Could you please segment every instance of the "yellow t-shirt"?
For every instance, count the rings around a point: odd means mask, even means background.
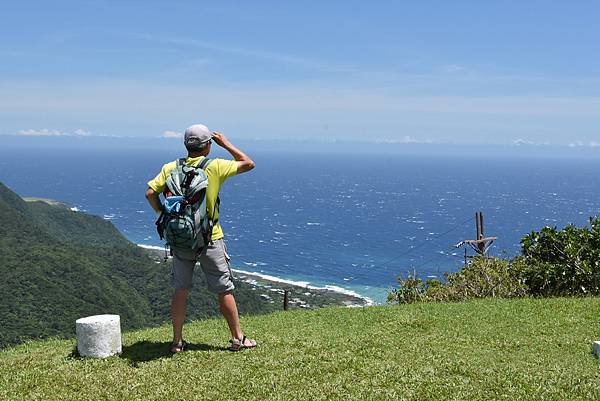
[[[217,159],[212,160],[205,169],[208,179],[208,186],[206,192],[206,196],[208,215],[214,220],[218,219],[219,214],[215,207],[220,188],[224,181],[237,173],[237,162],[234,160]],[[148,186],[158,193],[162,193],[166,188],[166,182],[172,170],[176,168],[177,161],[173,161],[164,165],[158,175],[153,179],[148,182]],[[219,222],[213,227],[212,238],[213,241],[224,237],[223,231]],[[193,157],[195,158],[188,157],[186,160],[186,165],[191,166],[197,166],[205,156]]]

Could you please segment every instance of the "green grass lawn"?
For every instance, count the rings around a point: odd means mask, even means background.
[[[76,341],[54,340],[30,343],[0,351],[0,400],[349,400],[463,400],[523,399],[538,400],[600,400],[600,362],[591,352],[591,342],[600,338],[600,298],[583,299],[491,300],[444,304],[420,304],[356,309],[330,308],[313,311],[293,311],[243,318],[243,328],[259,341],[259,349],[231,353],[225,349],[228,337],[224,321],[217,318],[186,325],[186,339],[192,343],[191,350],[171,357],[167,354],[170,326],[123,334],[123,355],[102,360],[83,359],[72,355]]]

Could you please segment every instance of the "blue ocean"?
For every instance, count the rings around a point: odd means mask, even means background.
[[[255,150],[251,154],[258,167],[250,173],[231,178],[221,191],[221,218],[234,268],[322,286],[337,286],[382,302],[398,277],[414,271],[422,277],[442,276],[444,272],[457,270],[464,262],[464,249],[453,246],[462,240],[475,238],[475,212],[483,211],[485,235],[498,237],[490,251],[491,255],[510,256],[519,253],[521,236],[545,226],[586,225],[590,216],[600,215],[600,160],[555,159],[512,157],[483,158],[474,156],[389,154],[337,154]],[[66,202],[81,210],[110,220],[127,238],[138,244],[162,246],[153,226],[155,217],[144,197],[146,182],[158,172],[162,164],[182,155],[177,146],[145,148],[142,142],[138,147],[99,146],[49,147],[10,146],[0,150],[0,180],[22,196],[50,198]]]

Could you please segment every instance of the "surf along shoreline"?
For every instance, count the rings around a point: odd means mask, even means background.
[[[284,293],[287,289],[290,306],[308,309],[329,305],[336,305],[348,307],[361,307],[375,305],[375,301],[370,298],[340,287],[329,285],[323,287],[311,285],[309,282],[300,282],[261,273],[232,268],[234,274],[234,278],[249,284],[257,291],[261,291],[261,297],[271,303],[282,302]],[[155,246],[140,244],[136,245],[151,252],[161,257],[165,257],[165,251],[164,247]]]

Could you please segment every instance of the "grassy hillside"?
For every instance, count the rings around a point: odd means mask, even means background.
[[[600,298],[558,299],[483,300],[461,303],[421,304],[355,309],[329,308],[312,311],[291,311],[243,318],[243,326],[261,342],[258,349],[232,353],[225,350],[227,331],[222,320],[213,319],[189,324],[185,337],[192,342],[191,350],[171,357],[166,352],[170,328],[166,326],[124,334],[124,354],[104,360],[81,359],[73,355],[74,341],[60,340],[30,343],[0,352],[0,400],[88,400],[92,399],[151,400],[447,400],[600,400],[600,361],[591,354],[591,341],[600,338]]]

